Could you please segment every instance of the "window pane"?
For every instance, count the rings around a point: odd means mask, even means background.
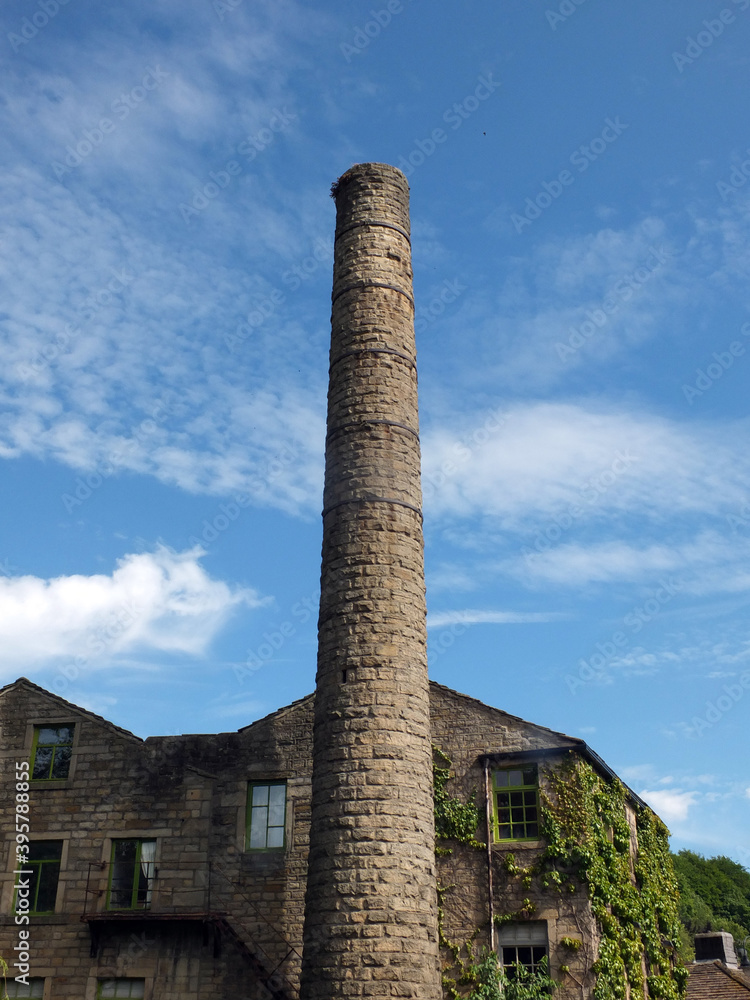
[[[279,826],[283,827],[285,820],[285,790],[284,786],[273,786],[271,790],[270,802],[268,820],[268,825],[274,827]]]
[[[98,998],[144,998],[144,992],[145,980],[141,979],[128,979],[123,978],[119,979],[101,980],[99,984]]]
[[[38,893],[36,899],[36,912],[54,912],[59,874],[59,863],[47,862],[39,865]]]
[[[500,792],[497,797],[498,805],[502,807],[507,807],[510,801],[510,797],[508,793]]]
[[[508,784],[508,771],[496,771],[494,774],[494,781],[496,787],[506,787]]]
[[[523,785],[537,785],[537,772],[536,765],[523,770]]]
[[[519,806],[523,804],[523,792],[513,792],[510,796],[510,802],[512,806]]]
[[[12,979],[7,980],[6,988],[9,998],[19,998],[24,997],[39,998],[43,997],[44,979],[39,977],[34,977],[29,980],[29,986],[19,983]]]
[[[509,785],[514,786],[519,786],[523,784],[523,772],[519,770],[512,770],[508,772],[508,781]]]
[[[499,839],[509,839],[511,836],[511,830],[510,826],[502,825],[499,828]]]
[[[70,763],[72,754],[72,750],[70,746],[55,747],[51,773],[51,778],[65,778],[68,776]]]
[[[530,966],[532,959],[532,951],[531,947],[525,946],[519,946],[517,950],[518,961],[525,966]]]
[[[536,792],[531,790],[523,793],[525,804],[532,806],[536,806]]]
[[[538,836],[538,823],[528,823],[526,827],[526,836],[530,838]]]
[[[62,852],[62,841],[32,841],[29,846],[29,861],[54,860],[60,861]]]
[[[267,819],[267,808],[253,808],[251,814],[250,847],[254,849],[261,849],[266,847]]]
[[[252,802],[253,806],[267,806],[269,799],[269,786],[264,785],[253,786],[253,795]]]
[[[267,845],[266,846],[270,848],[274,848],[283,847],[284,843],[284,827],[271,827],[268,831]]]
[[[45,748],[37,746],[32,775],[32,779],[40,779],[47,778],[49,775],[53,751],[51,748]]]

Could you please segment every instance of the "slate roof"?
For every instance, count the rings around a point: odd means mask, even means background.
[[[719,959],[713,961],[694,963],[688,966],[689,976],[687,986],[687,1000],[750,1000],[750,975],[746,971],[729,967]]]

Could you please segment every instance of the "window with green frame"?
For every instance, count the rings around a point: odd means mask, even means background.
[[[143,998],[145,990],[145,980],[134,978],[121,978],[117,979],[103,979],[98,981],[97,1000],[103,1000],[111,998]]]
[[[500,961],[508,978],[515,979],[519,965],[531,972],[547,972],[547,925],[545,921],[531,921],[529,922],[507,924],[497,930],[497,944]]]
[[[516,767],[493,771],[493,788],[494,838],[496,842],[539,839],[538,774],[537,765],[523,765]]]
[[[7,979],[5,985],[7,997],[13,1000],[16,998],[42,998],[44,993],[44,978],[39,977],[29,978],[28,985],[18,982],[14,979]]]
[[[63,844],[63,841],[32,841],[29,845],[28,859],[23,867],[32,871],[30,878],[29,913],[38,915],[54,913]]]
[[[34,732],[32,752],[31,779],[37,781],[64,779],[68,777],[72,753],[74,730],[74,724],[52,726],[40,725],[34,727]]]
[[[285,845],[286,791],[286,782],[275,782],[271,783],[249,783],[248,788],[246,823],[246,850],[257,850],[282,849]]]
[[[152,891],[155,874],[155,840],[122,839],[112,841],[112,846],[107,909],[147,909],[151,906]]]

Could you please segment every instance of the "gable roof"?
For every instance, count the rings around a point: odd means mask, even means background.
[[[742,970],[730,968],[720,959],[708,962],[697,962],[688,966],[689,976],[687,984],[687,1000],[747,1000],[750,995],[750,976]]]
[[[142,739],[133,733],[90,711],[64,699],[60,696],[32,682],[23,676],[0,688],[0,698],[12,691],[25,687],[29,689],[36,694],[43,696],[48,700],[57,704],[66,711],[72,710],[89,719],[139,743],[143,743]]]

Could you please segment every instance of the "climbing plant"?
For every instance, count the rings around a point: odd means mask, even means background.
[[[668,830],[648,807],[637,809],[638,853],[631,861],[630,845],[631,833],[625,810],[626,791],[619,781],[605,782],[586,761],[570,753],[561,767],[549,774],[551,795],[541,794],[542,830],[546,846],[534,868],[545,888],[555,891],[575,890],[576,882],[586,884],[593,914],[602,934],[594,970],[596,977],[594,1000],[620,1000],[644,998],[646,987],[649,997],[661,1000],[682,1000],[688,971],[676,963],[676,950],[679,938],[678,889],[668,847]]]
[[[648,807],[636,810],[638,849],[636,858],[631,857],[631,832],[626,813],[626,792],[620,781],[607,782],[575,754],[569,754],[560,767],[549,774],[550,794],[541,793],[541,829],[546,845],[532,865],[520,866],[512,853],[504,855],[504,869],[528,890],[536,881],[544,890],[555,893],[574,892],[583,883],[602,936],[593,970],[596,976],[594,1000],[676,1000],[684,998],[687,972],[676,957],[679,938],[678,887],[668,847],[668,830]],[[444,935],[443,898],[452,886],[438,887],[440,944],[452,955],[452,966],[444,972],[443,984],[451,1000],[544,1000],[556,985],[545,969],[541,977],[521,972],[508,982],[494,954],[485,952],[480,960],[474,956],[473,945],[482,928],[478,927],[465,943],[450,942]],[[450,838],[477,848],[485,847],[475,837],[480,814],[473,800],[466,804],[446,793],[452,762],[442,751],[434,747],[436,852],[450,854],[437,841]],[[513,912],[495,914],[496,925],[531,917],[537,907],[527,896]],[[564,938],[559,944],[574,955],[582,944],[578,939]]]

